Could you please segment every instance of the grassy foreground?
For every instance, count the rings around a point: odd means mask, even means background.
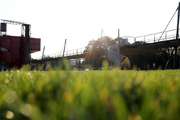
[[[118,70],[110,71],[106,70],[102,71],[31,71],[19,70],[21,71],[0,72],[0,120],[8,119],[23,120],[176,120],[180,118],[180,80],[179,82],[180,75],[178,70],[160,71],[161,70],[151,71],[122,71]]]

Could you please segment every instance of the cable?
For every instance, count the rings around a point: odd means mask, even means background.
[[[177,11],[179,7],[178,7],[170,20],[163,32],[161,36],[158,41],[159,43],[159,41],[166,30],[173,18]]]

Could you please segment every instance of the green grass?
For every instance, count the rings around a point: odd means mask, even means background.
[[[33,71],[19,70],[21,71],[12,71],[0,72],[0,120],[8,119],[23,120],[95,120],[176,120],[180,118],[180,83],[179,79],[180,77],[179,70],[169,70],[163,71],[159,70],[153,71],[137,71],[133,70],[129,71],[122,71],[118,70],[110,71],[108,70],[98,71]]]

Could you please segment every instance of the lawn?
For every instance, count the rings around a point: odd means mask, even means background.
[[[63,71],[59,70],[53,71],[28,71],[23,69],[19,70],[0,72],[0,120],[12,119],[19,120],[176,120],[180,118],[180,83],[179,79],[180,77],[179,70],[159,70],[141,71],[131,70],[127,71],[117,70],[87,71],[68,71],[70,70]]]

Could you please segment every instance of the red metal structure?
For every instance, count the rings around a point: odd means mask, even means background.
[[[4,34],[1,33],[6,32],[6,23],[0,23],[1,24],[0,31],[1,32],[0,39],[0,69],[9,69],[13,67],[20,68],[23,64],[24,66],[25,60],[25,53],[26,55],[25,49],[26,49],[25,45],[26,41],[25,42],[26,37],[22,35],[20,36],[11,36]],[[28,55],[29,60],[28,61],[30,60],[30,54],[35,52],[40,51],[40,38],[33,38],[29,37],[28,48],[29,48],[28,53],[26,56]]]

